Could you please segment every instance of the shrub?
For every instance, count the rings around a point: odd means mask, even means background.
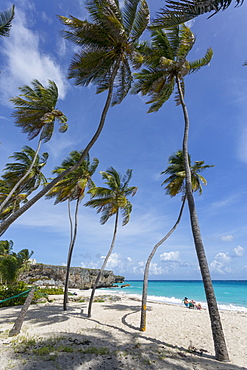
[[[11,297],[18,295],[24,292],[29,289],[29,286],[24,283],[25,282],[20,281],[10,286],[0,286],[0,301],[4,300]],[[23,305],[28,294],[28,291],[25,295],[14,298],[11,299],[4,302],[0,303],[0,307],[5,307],[19,305]]]

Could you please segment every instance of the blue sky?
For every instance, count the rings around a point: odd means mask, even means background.
[[[197,39],[188,59],[192,60],[202,57],[209,46],[213,48],[214,56],[209,66],[205,67],[198,72],[185,78],[186,88],[185,98],[191,121],[189,148],[192,160],[202,160],[215,166],[203,173],[208,182],[201,196],[195,195],[198,216],[207,257],[213,279],[246,279],[247,267],[246,191],[247,145],[247,87],[247,67],[242,66],[247,59],[246,19],[247,3],[238,8],[231,7],[209,19],[205,16],[198,17],[190,26]],[[74,45],[63,39],[60,34],[63,27],[57,19],[56,15],[73,16],[84,19],[88,17],[83,1],[45,1],[17,0],[15,17],[10,37],[1,40],[0,57],[0,143],[0,165],[2,170],[13,152],[21,150],[24,144],[36,148],[37,140],[28,141],[26,136],[15,125],[12,117],[13,107],[8,98],[18,95],[18,87],[37,79],[46,86],[48,79],[54,80],[59,87],[60,99],[57,106],[68,116],[69,129],[66,134],[55,133],[49,143],[43,145],[41,152],[48,151],[50,156],[44,172],[47,177],[51,177],[51,171],[73,150],[81,150],[88,142],[96,129],[105,99],[105,94],[96,95],[94,85],[85,88],[75,87],[72,80],[67,80],[67,70],[75,51]],[[130,184],[139,188],[132,200],[133,208],[130,222],[124,227],[120,226],[113,255],[106,268],[129,279],[142,279],[145,262],[154,245],[168,232],[176,220],[181,203],[181,197],[170,198],[161,186],[165,178],[159,174],[168,166],[168,157],[182,147],[183,119],[181,107],[176,107],[172,98],[156,113],[146,114],[148,108],[143,97],[130,95],[121,104],[110,109],[102,135],[91,151],[90,156],[99,158],[100,163],[94,179],[97,185],[103,185],[99,172],[112,166],[122,174],[129,168],[134,170]],[[66,263],[69,234],[67,204],[53,205],[53,201],[42,199],[15,222],[1,239],[14,241],[14,251],[24,248],[32,249],[37,262],[62,265]],[[157,251],[150,269],[150,279],[201,279],[191,232],[187,206],[177,231]],[[85,208],[82,202],[79,213],[79,230],[72,265],[99,269],[111,243],[114,219],[110,219],[106,225],[100,225],[98,216],[94,210]],[[165,4],[163,0],[149,2],[152,14]],[[7,9],[12,3],[2,0],[1,9]]]

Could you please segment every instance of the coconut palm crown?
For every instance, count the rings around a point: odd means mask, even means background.
[[[68,127],[67,122],[67,117],[59,110],[55,108],[58,100],[58,88],[54,81],[49,80],[48,87],[44,87],[38,80],[32,80],[32,87],[25,85],[19,88],[21,93],[20,96],[11,98],[10,101],[14,103],[15,107],[15,111],[13,112],[12,116],[16,118],[15,123],[17,127],[21,127],[23,132],[27,134],[30,141],[40,134],[40,138],[44,143],[50,140],[54,131],[54,125],[56,120],[58,121],[60,126],[59,131],[63,133],[66,132]]]
[[[77,200],[81,201],[84,197],[86,188],[90,189],[95,186],[92,177],[98,165],[99,161],[97,158],[93,158],[92,164],[90,161],[89,152],[86,157],[82,163],[78,168],[67,175],[61,180],[47,193],[46,198],[56,197],[55,204],[68,200],[70,201]],[[59,174],[63,172],[74,165],[79,159],[83,151],[72,151],[69,156],[62,163],[60,167],[56,167],[53,171],[54,174]]]
[[[134,186],[129,187],[128,184],[132,176],[132,170],[128,169],[125,175],[121,176],[112,166],[106,171],[101,171],[102,179],[105,180],[105,184],[109,187],[96,187],[89,190],[89,193],[93,199],[92,199],[84,205],[97,209],[97,213],[103,212],[100,219],[101,224],[105,224],[111,216],[116,215],[120,210],[122,214],[123,218],[122,225],[126,225],[129,221],[132,208],[131,204],[127,198],[130,195],[134,196],[138,188]]]
[[[184,165],[184,161],[183,152],[180,150],[174,154],[169,157],[169,165],[166,170],[161,172],[161,174],[170,175],[163,181],[162,185],[166,185],[165,187],[166,193],[172,197],[176,196],[178,193],[182,193],[184,197],[186,190],[186,186],[185,182],[186,176]],[[198,191],[200,196],[202,193],[202,184],[207,186],[207,180],[199,173],[210,167],[215,167],[212,165],[204,165],[204,161],[195,161],[193,166],[191,163],[191,159],[189,154],[189,163],[191,171],[191,175],[192,189],[194,192]]]
[[[153,30],[151,44],[143,43],[139,46],[139,50],[142,54],[142,61],[145,67],[139,72],[134,74],[137,81],[132,89],[132,93],[139,93],[152,97],[147,103],[152,105],[147,112],[158,111],[162,106],[171,96],[176,86],[176,80],[178,77],[184,94],[184,77],[187,75],[197,71],[202,67],[210,63],[213,53],[211,48],[208,49],[203,58],[190,62],[186,59],[195,42],[195,36],[187,26],[184,25],[180,26],[176,26],[168,30]],[[175,102],[180,105],[180,99],[178,93],[175,93]]]
[[[59,16],[64,25],[69,26],[69,31],[64,31],[63,36],[76,44],[81,50],[74,56],[69,69],[69,78],[75,78],[75,84],[86,86],[92,83],[97,84],[97,94],[109,89],[112,80],[113,71],[117,71],[114,81],[115,92],[112,101],[112,105],[120,103],[126,95],[131,87],[132,77],[130,65],[134,67],[138,67],[135,61],[136,52],[135,47],[138,40],[146,28],[149,20],[149,12],[147,4],[145,0],[125,0],[123,8],[120,8],[119,0],[86,0],[86,7],[92,19],[92,23],[86,20],[81,20],[71,16],[70,18]]]

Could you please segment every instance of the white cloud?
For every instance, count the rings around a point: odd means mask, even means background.
[[[234,239],[233,235],[222,235],[220,238],[221,240],[225,242],[232,241]]]
[[[244,255],[245,250],[242,246],[238,245],[240,246],[235,247],[233,250],[235,254],[235,255],[239,257]]]
[[[175,251],[173,252],[164,252],[164,253],[160,255],[161,260],[164,261],[176,262],[179,261],[180,253],[181,252]]]
[[[212,272],[215,272],[219,274],[225,274],[224,270],[223,269],[224,265],[223,267],[223,264],[215,260],[210,264],[210,268]]]
[[[231,258],[227,253],[219,252],[215,257],[214,261],[210,263],[210,267],[211,271],[220,274],[224,274],[229,273],[232,271],[230,267],[226,266],[226,265],[230,263],[231,259]]]
[[[46,86],[48,79],[55,81],[59,90],[59,96],[62,100],[65,97],[66,91],[69,85],[66,79],[66,75],[62,71],[59,65],[51,55],[40,52],[40,37],[38,33],[28,29],[25,15],[19,8],[15,16],[15,21],[13,24],[10,37],[6,38],[1,42],[3,46],[1,51],[4,56],[3,61],[4,59],[5,64],[2,68],[1,79],[1,84],[5,87],[1,89],[2,100],[7,102],[9,98],[18,94],[18,87],[24,84],[29,84],[33,79],[37,79]]]
[[[156,263],[152,263],[150,264],[149,273],[151,275],[160,275],[164,274],[164,272],[163,268]]]
[[[219,261],[217,262],[225,263],[229,263],[231,261],[231,257],[227,254],[229,253],[225,253],[221,252],[222,253],[218,253],[215,258],[215,260]]]

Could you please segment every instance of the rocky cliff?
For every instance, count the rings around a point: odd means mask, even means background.
[[[66,272],[66,267],[64,266],[47,265],[41,264],[30,265],[30,270],[27,272],[21,275],[20,280],[27,282],[25,283],[33,284],[41,286],[63,286],[64,284]],[[92,288],[99,270],[97,269],[91,269],[76,267],[71,267],[70,269],[69,288],[86,289]],[[107,271],[105,270],[100,280],[98,287],[111,287],[118,283],[124,283],[124,277],[114,275],[112,271]]]

